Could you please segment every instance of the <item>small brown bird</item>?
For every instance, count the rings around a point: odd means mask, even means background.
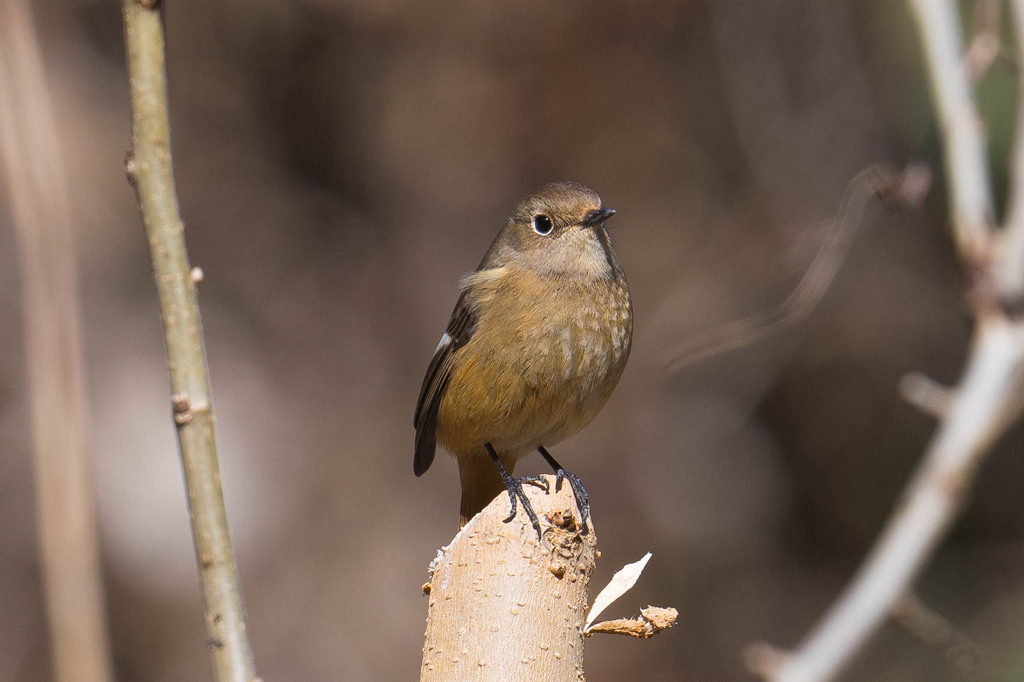
[[[519,499],[539,535],[540,525],[522,489],[523,482],[547,486],[539,476],[511,477],[517,459],[536,449],[556,472],[556,489],[564,479],[570,481],[585,529],[590,509],[586,491],[578,477],[565,471],[545,449],[581,431],[603,407],[623,372],[632,343],[632,308],[628,285],[604,224],[616,211],[603,207],[599,194],[576,182],[557,182],[536,190],[518,205],[489,248],[477,270],[461,279],[459,300],[426,372],[416,408],[414,472],[419,477],[431,466],[438,441],[458,458],[462,490],[460,528],[504,489],[509,492],[513,520]]]

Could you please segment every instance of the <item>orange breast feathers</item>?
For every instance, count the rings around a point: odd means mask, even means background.
[[[584,281],[558,280],[508,266],[474,273],[463,280],[463,289],[478,318],[471,339],[458,350],[451,377],[438,410],[437,440],[453,452],[467,454],[490,442],[497,451],[513,459],[542,445],[551,446],[576,433],[593,419],[606,402],[621,375],[630,351],[632,332],[629,294],[624,285],[612,277],[602,277]]]

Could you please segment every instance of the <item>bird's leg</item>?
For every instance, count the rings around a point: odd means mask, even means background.
[[[511,506],[511,513],[503,522],[508,523],[514,519],[517,513],[517,498],[522,501],[524,510],[530,520],[532,525],[540,538],[541,532],[539,520],[524,492],[522,485],[526,483],[536,485],[549,492],[548,481],[541,476],[525,476],[518,478],[513,477],[504,466],[490,443],[485,443],[485,448],[498,469],[501,478],[507,490]]]
[[[581,534],[587,534],[587,521],[590,514],[590,510],[588,494],[580,478],[576,475],[564,469],[543,446],[539,446],[537,450],[556,473],[556,492],[560,490],[563,480],[568,480],[572,489],[581,517]]]

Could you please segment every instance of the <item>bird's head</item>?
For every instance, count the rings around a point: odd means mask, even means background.
[[[546,185],[533,192],[517,205],[491,249],[488,266],[499,267],[511,264],[529,268],[543,274],[554,274],[583,279],[602,277],[612,277],[617,266],[604,223],[616,212],[612,209],[603,207],[601,198],[596,192],[578,183],[564,181]]]

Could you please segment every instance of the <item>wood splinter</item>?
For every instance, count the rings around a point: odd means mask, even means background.
[[[675,625],[678,617],[678,611],[674,608],[648,606],[647,608],[641,609],[641,617],[634,619],[617,619],[599,622],[590,626],[584,633],[588,636],[598,633],[614,634],[630,636],[636,638],[645,639],[653,636],[662,630],[670,628]]]

